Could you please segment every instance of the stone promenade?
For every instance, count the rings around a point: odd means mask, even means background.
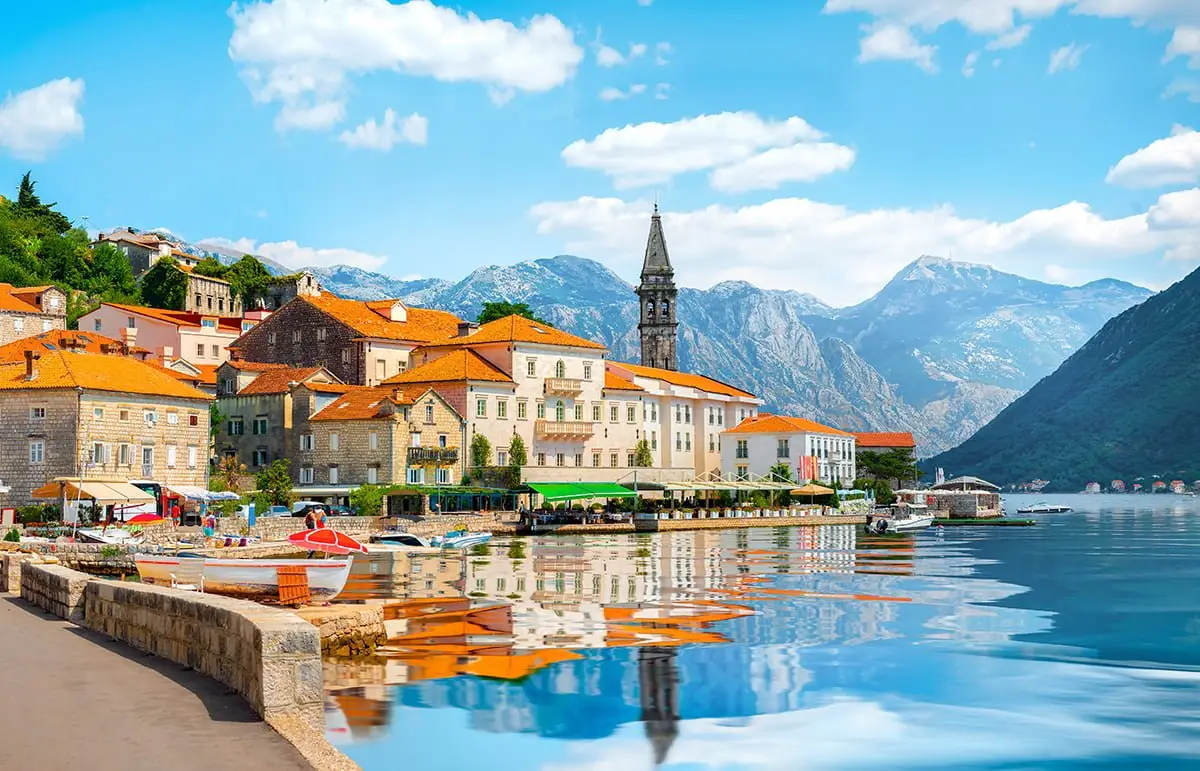
[[[311,769],[291,744],[264,723],[241,696],[206,676],[116,642],[52,616],[13,596],[0,595],[0,650],[4,650],[6,665],[0,678],[0,728],[0,769],[119,771],[210,771]]]

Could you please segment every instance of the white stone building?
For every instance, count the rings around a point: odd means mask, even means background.
[[[779,464],[787,465],[794,479],[800,482],[813,481],[850,487],[856,476],[856,448],[854,434],[801,418],[775,415],[761,415],[748,418],[720,435],[721,468],[724,474],[740,477],[767,475],[771,468]]]

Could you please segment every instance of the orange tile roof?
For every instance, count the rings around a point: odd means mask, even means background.
[[[774,415],[760,415],[755,417],[748,418],[724,433],[789,433],[802,432],[821,433],[848,436],[853,436],[853,434],[803,418]]]
[[[425,347],[461,346],[505,342],[522,342],[534,344],[606,350],[605,345],[559,330],[546,324],[539,323],[518,315],[512,315],[482,325],[472,334],[462,337],[457,337],[457,326],[448,339],[439,340]]]
[[[300,383],[311,377],[323,369],[319,366],[299,368],[289,368],[270,370],[259,375],[235,395],[240,396],[282,394],[289,390],[288,385],[292,382]]]
[[[637,376],[652,379],[656,379],[676,385],[693,388],[711,393],[733,396],[754,398],[753,394],[710,377],[699,375],[621,362],[614,362],[614,366],[625,369]]]
[[[394,405],[411,402],[411,400],[404,402],[395,397],[397,388],[391,387],[377,387],[354,387],[312,416],[310,420],[314,421],[337,420],[364,420],[382,417],[385,402]]]
[[[908,432],[855,432],[857,446],[861,448],[915,448],[916,444],[913,435]]]
[[[31,300],[27,300],[23,296],[29,294],[35,294],[50,287],[36,287],[16,288],[7,283],[0,283],[0,310],[33,313],[42,313],[42,309]]]
[[[25,363],[0,365],[0,390],[49,389],[81,388],[91,390],[206,400],[212,397],[172,377],[161,369],[128,357],[58,351],[43,353],[35,365],[38,375],[33,381],[25,381]]]
[[[236,360],[231,359],[223,363],[236,370],[254,372],[263,372],[274,369],[281,369],[289,367],[285,364],[274,363],[252,362],[240,359]]]
[[[216,318],[218,323],[218,330],[222,332],[234,333],[240,336],[242,319],[238,317],[225,317],[212,314],[205,314],[115,303],[103,303],[103,305],[118,309],[122,311],[161,321],[182,327],[195,328],[202,328],[201,320],[205,318]]]
[[[354,387],[343,383],[338,383],[315,381],[309,381],[304,384],[306,388],[315,392],[324,393],[332,393],[341,394],[346,393]]]
[[[605,377],[604,390],[609,391],[644,391],[644,389],[631,381],[621,377],[611,372],[605,371]]]
[[[0,347],[0,363],[23,363],[25,350],[33,350],[39,353],[56,350],[66,350],[70,340],[76,340],[80,350],[95,354],[103,354],[102,347],[107,345],[122,346],[120,341],[92,332],[53,330],[17,340]],[[146,354],[151,353],[146,349],[133,346],[130,351],[135,354]]]
[[[216,372],[218,365],[191,365],[199,370],[198,374],[193,374],[189,372],[179,370],[166,366],[159,359],[149,359],[146,363],[170,376],[187,383],[208,385],[216,387]]]
[[[396,300],[366,302],[341,298],[324,291],[319,295],[305,295],[297,299],[309,303],[350,327],[363,337],[423,343],[446,338],[456,333],[461,319],[447,312],[407,306],[406,322],[391,321],[387,313]]]
[[[510,376],[475,352],[464,348],[448,353],[434,360],[396,375],[382,382],[386,385],[461,381],[513,382]]]

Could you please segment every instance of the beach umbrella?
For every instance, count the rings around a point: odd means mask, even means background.
[[[294,533],[287,538],[288,542],[299,547],[309,550],[341,555],[353,553],[367,553],[367,548],[355,539],[341,532],[328,528],[318,528]]]
[[[164,517],[151,513],[140,513],[126,520],[124,524],[136,524],[140,525],[155,524],[164,521]]]
[[[817,496],[834,494],[834,490],[814,483],[810,483],[789,492],[793,495],[806,495],[810,497],[810,502]]]

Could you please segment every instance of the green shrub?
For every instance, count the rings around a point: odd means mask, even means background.
[[[6,542],[20,542],[20,532],[17,528],[13,527],[6,533],[3,539]]]

